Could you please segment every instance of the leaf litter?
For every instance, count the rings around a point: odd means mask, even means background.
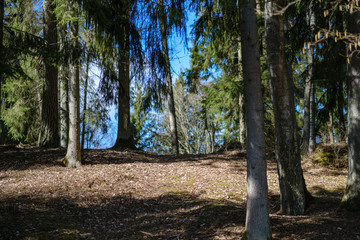
[[[246,164],[245,153],[241,151],[233,151],[203,155],[157,156],[138,151],[94,150],[86,150],[82,153],[84,164],[80,169],[70,169],[62,166],[61,161],[65,154],[63,149],[20,148],[0,146],[0,239],[241,239],[244,230],[246,209]],[[338,208],[346,183],[346,171],[342,169],[330,169],[309,160],[302,161],[307,186],[314,197],[304,216],[284,216],[280,214],[279,194],[276,164],[270,155],[267,161],[268,167],[269,202],[271,229],[274,239],[360,239],[360,233],[358,229],[359,215]]]

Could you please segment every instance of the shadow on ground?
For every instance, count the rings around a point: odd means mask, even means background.
[[[120,196],[109,199],[101,199],[97,205],[82,206],[74,199],[65,199],[61,198],[48,200],[28,196],[24,196],[14,199],[2,199],[0,203],[0,239],[132,239],[214,239],[219,233],[223,236],[230,234],[231,239],[239,239],[245,218],[245,206],[225,201],[204,200],[188,193],[178,192],[161,196],[157,198],[145,199],[135,199],[130,196]]]

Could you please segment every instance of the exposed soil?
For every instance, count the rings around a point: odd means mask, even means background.
[[[246,207],[246,167],[245,152],[233,151],[210,155],[156,156],[137,151],[87,150],[83,152],[84,166],[79,169],[70,169],[62,166],[61,161],[65,154],[64,150],[56,149],[21,148],[2,146],[0,150],[0,239],[229,239],[240,239],[244,230]],[[340,209],[339,205],[346,183],[346,169],[333,169],[305,160],[303,166],[306,182],[309,190],[314,197],[304,216],[282,216],[279,212],[279,195],[276,165],[273,159],[268,159],[268,172],[270,219],[272,232],[274,239],[360,239],[360,215]]]

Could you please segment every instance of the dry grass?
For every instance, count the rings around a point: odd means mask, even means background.
[[[64,150],[54,149],[45,150],[36,148],[12,148],[0,147],[0,239],[240,239],[244,230],[246,206],[246,168],[245,153],[238,151],[226,152],[221,154],[174,156],[156,156],[135,151],[121,152],[113,150],[86,150],[83,154],[85,165],[80,169],[69,169],[61,166],[61,159],[65,154]],[[360,239],[360,229],[357,228],[360,217],[353,213],[346,212],[338,208],[345,185],[346,171],[341,169],[329,169],[308,161],[303,162],[305,177],[309,190],[315,197],[305,216],[292,217],[279,215],[279,196],[276,166],[273,160],[268,160],[268,178],[272,233],[275,239]]]

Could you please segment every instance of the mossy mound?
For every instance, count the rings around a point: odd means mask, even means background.
[[[348,153],[347,144],[345,143],[335,143],[333,144],[322,144],[318,146],[316,150],[309,158],[312,162],[323,165],[330,168],[337,169],[343,168],[347,168],[348,164]]]

